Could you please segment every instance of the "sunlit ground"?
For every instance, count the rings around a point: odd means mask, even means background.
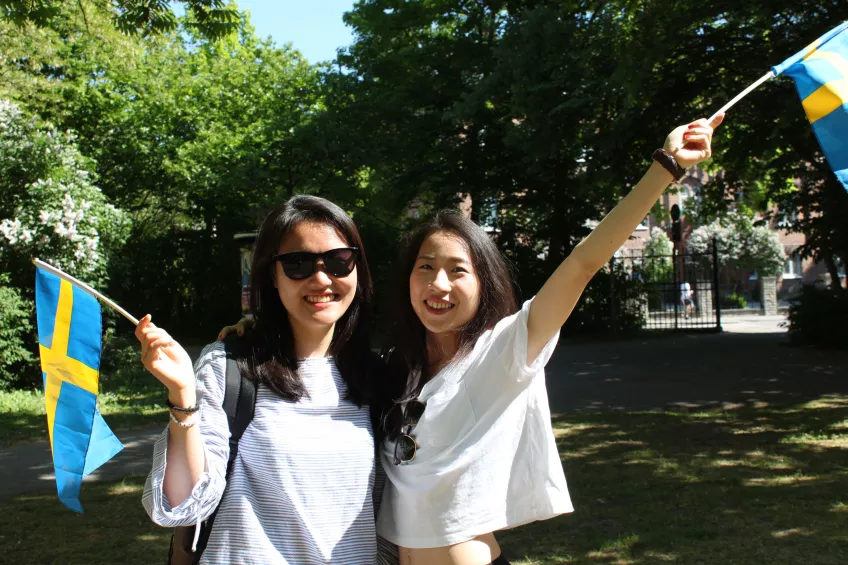
[[[747,407],[736,411],[675,413],[627,412],[570,415],[555,419],[557,438],[576,509],[576,513],[498,534],[506,554],[515,565],[551,564],[820,565],[848,564],[848,397],[831,396],[800,405]],[[63,508],[52,492],[0,501],[0,542],[3,563],[122,564],[164,563],[170,533],[151,524],[139,504],[144,477],[134,477],[116,484],[85,484],[82,501],[88,513],[79,516]]]
[[[616,565],[675,563],[690,565],[848,564],[848,397],[833,396],[796,406],[745,408],[738,411],[680,413],[634,412],[565,416],[554,422],[576,513],[500,534],[506,555],[516,564],[607,564]]]

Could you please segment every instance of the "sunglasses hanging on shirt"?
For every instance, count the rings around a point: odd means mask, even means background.
[[[410,400],[403,409],[404,426],[395,442],[394,457],[393,463],[397,465],[410,462],[415,456],[418,446],[411,434],[412,429],[416,425],[423,414],[426,406],[424,403],[417,400]]]

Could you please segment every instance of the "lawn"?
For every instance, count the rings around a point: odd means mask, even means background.
[[[779,565],[839,565],[848,563],[848,397],[834,395],[801,405],[751,407],[729,412],[622,412],[568,415],[555,419],[556,434],[577,512],[498,534],[508,558],[516,565],[590,564]],[[170,533],[149,523],[139,503],[144,477],[131,477],[119,483],[85,485],[81,498],[88,514],[78,515],[64,509],[51,492],[0,501],[0,542],[7,563],[101,564],[120,562],[127,565],[163,562]]]
[[[98,408],[114,432],[139,427],[159,427],[167,418],[167,409],[164,404],[165,396],[164,389],[155,383],[140,390],[125,389],[117,392],[104,392],[98,395]],[[48,436],[44,395],[42,391],[26,390],[0,391],[0,445],[7,445],[28,441],[47,440]]]

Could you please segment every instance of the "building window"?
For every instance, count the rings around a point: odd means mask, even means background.
[[[797,222],[799,217],[797,209],[793,209],[789,210],[783,210],[779,216],[780,220],[776,221],[776,227],[789,230],[795,222]]]
[[[783,274],[783,279],[797,279],[802,278],[803,274],[802,258],[797,251],[788,254],[784,267]]]

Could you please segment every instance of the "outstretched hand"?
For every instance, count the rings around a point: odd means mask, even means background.
[[[713,132],[722,122],[725,114],[719,114],[710,122],[705,119],[700,119],[687,125],[678,127],[669,134],[664,145],[664,149],[675,157],[679,164],[684,168],[688,168],[709,159],[713,153],[711,145]]]

